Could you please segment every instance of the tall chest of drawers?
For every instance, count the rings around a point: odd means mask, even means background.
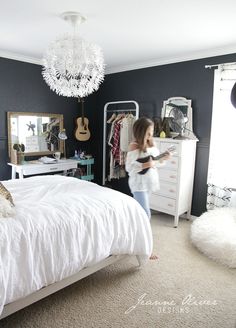
[[[167,162],[166,160],[166,165],[159,168],[160,190],[150,195],[150,207],[151,209],[166,213],[174,216],[174,227],[178,227],[179,216],[187,212],[187,218],[190,218],[191,213],[191,209],[193,185],[195,164],[196,144],[197,140],[181,139],[181,140],[165,138],[154,138],[155,144],[161,153],[174,144],[176,150],[174,154]]]

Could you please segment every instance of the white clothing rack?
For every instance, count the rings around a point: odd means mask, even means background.
[[[139,106],[137,102],[132,100],[128,101],[123,101],[109,102],[105,104],[104,109],[104,119],[103,138],[103,168],[102,185],[105,185],[106,177],[106,143],[107,123],[107,113],[127,112],[135,112],[135,118],[138,119],[139,115]],[[129,104],[131,103],[135,105],[135,108],[131,109],[108,109],[108,106],[113,105],[125,104]]]

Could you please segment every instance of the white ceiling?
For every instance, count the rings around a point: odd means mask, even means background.
[[[236,0],[38,0],[9,0],[0,2],[0,56],[35,63],[40,63],[44,52],[51,41],[57,37],[71,30],[70,25],[60,18],[60,14],[66,11],[78,11],[87,17],[87,21],[80,26],[80,35],[88,41],[95,42],[101,46],[104,53],[107,73],[115,72],[150,66],[236,52]]]

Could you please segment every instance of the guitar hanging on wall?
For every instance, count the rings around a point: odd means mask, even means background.
[[[91,135],[88,127],[89,121],[85,116],[84,118],[84,99],[82,98],[78,98],[78,102],[82,103],[81,104],[82,112],[82,116],[77,118],[76,121],[77,126],[75,132],[75,138],[79,141],[85,141],[89,140]]]

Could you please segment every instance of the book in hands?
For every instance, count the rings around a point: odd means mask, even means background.
[[[162,153],[157,156],[149,155],[148,156],[137,159],[138,162],[141,163],[146,163],[150,161],[151,159],[156,161],[159,160],[168,155],[172,155],[176,149],[175,146],[170,146],[172,147],[169,147],[166,151]],[[138,174],[142,174],[142,175],[146,173],[150,168],[151,167],[147,168],[146,168],[139,172],[138,173]]]

